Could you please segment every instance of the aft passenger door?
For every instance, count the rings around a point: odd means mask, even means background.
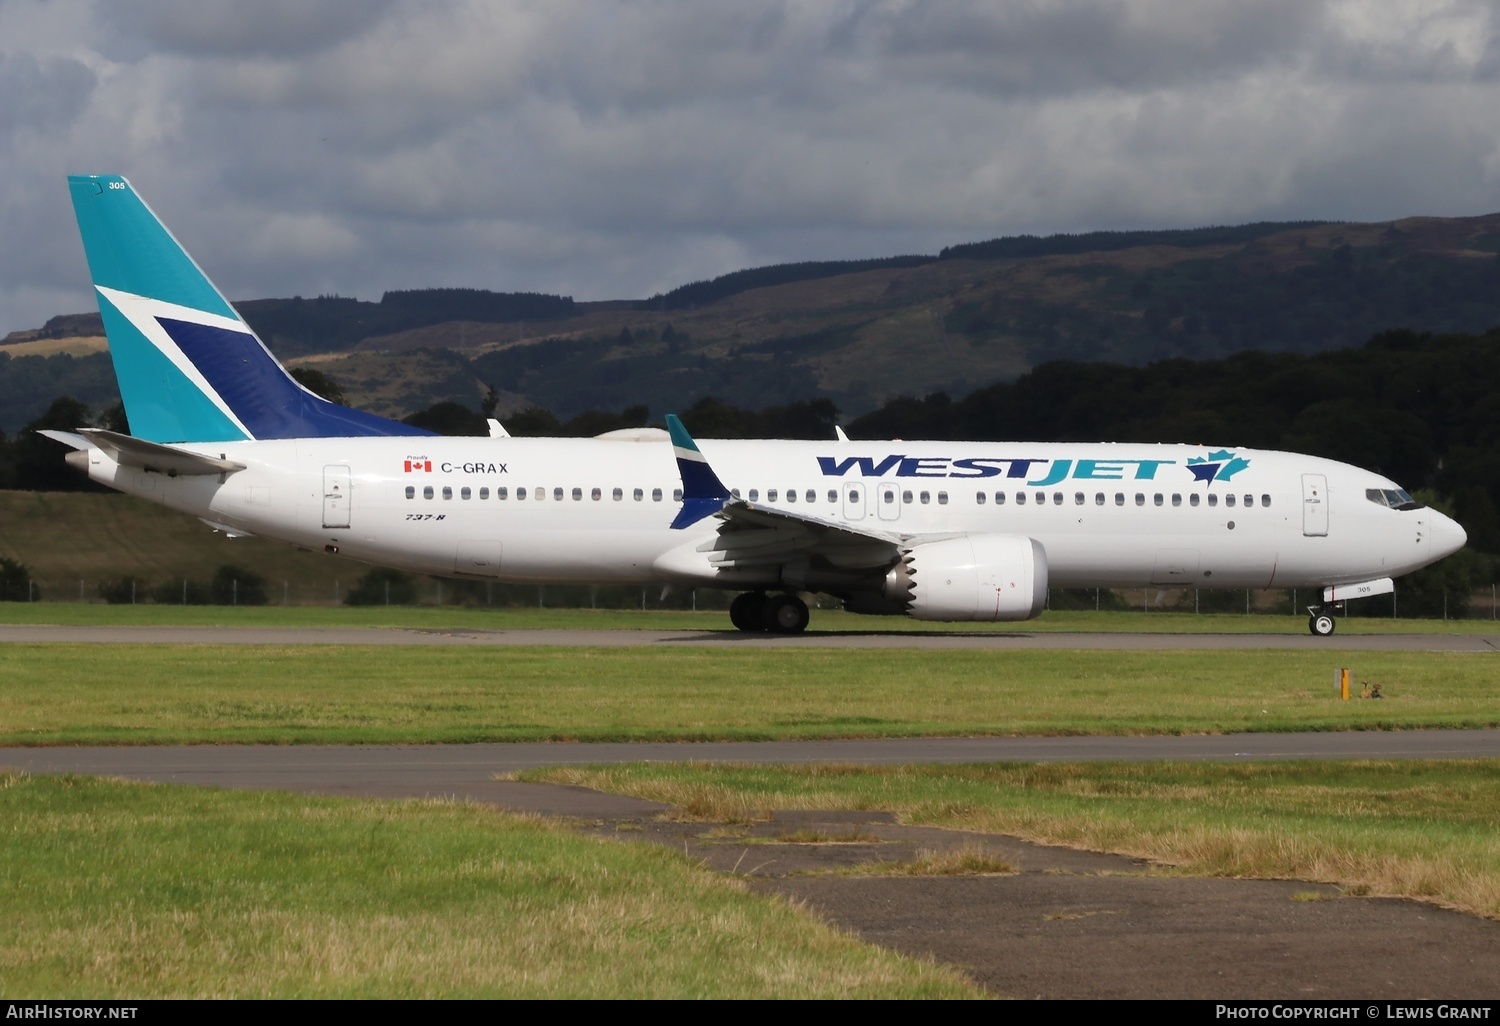
[[[350,528],[350,518],[351,469],[346,465],[329,465],[324,467],[323,524],[324,528]]]
[[[1327,536],[1329,516],[1328,509],[1326,476],[1315,474],[1302,474],[1304,523],[1303,530],[1305,536]]]

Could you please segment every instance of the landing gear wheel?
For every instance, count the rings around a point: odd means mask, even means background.
[[[731,622],[737,629],[747,632],[756,632],[766,630],[764,615],[768,597],[762,593],[749,592],[738,595],[731,603],[729,611]]]
[[[794,594],[782,594],[767,599],[763,614],[764,629],[774,633],[785,634],[795,634],[804,631],[809,622],[809,612],[805,603]]]
[[[1324,637],[1332,635],[1336,628],[1336,620],[1332,615],[1325,613],[1315,613],[1309,616],[1308,624],[1310,632],[1314,635]]]

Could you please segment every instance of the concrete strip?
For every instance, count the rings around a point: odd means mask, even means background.
[[[512,743],[404,746],[183,746],[0,748],[0,766],[40,773],[67,772],[230,788],[271,789],[352,796],[469,798],[520,810],[582,816],[631,814],[624,806],[584,806],[583,792],[568,796],[553,788],[550,797],[532,786],[494,780],[495,776],[529,768],[570,764],[614,764],[661,761],[884,765],[922,763],[1093,761],[1244,761],[1274,759],[1403,759],[1500,758],[1500,730],[1375,731],[1127,737],[917,738],[771,742],[641,743]]]

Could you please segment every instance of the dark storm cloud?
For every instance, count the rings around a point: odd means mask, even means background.
[[[299,57],[327,49],[367,30],[384,16],[394,0],[348,0],[344,2],[316,3],[300,0],[110,0],[96,8],[103,31],[98,38],[103,51],[136,59],[155,53],[169,53],[189,57],[228,58],[256,56],[282,58]]]
[[[1460,214],[1500,210],[1500,51],[1494,5],[1483,0],[1076,0],[1005,4],[972,0],[772,0],[710,5],[694,0],[414,0],[242,3],[171,0],[0,0],[0,137],[27,139],[0,154],[0,216],[7,239],[25,232],[27,252],[0,251],[0,331],[37,323],[63,295],[89,305],[61,174],[86,169],[126,172],[229,293],[238,297],[330,291],[373,297],[386,288],[439,284],[561,291],[583,298],[632,297],[755,263],[910,252],[1007,233],[1178,226],[1295,217],[1381,220],[1413,213]]]
[[[64,57],[38,58],[28,53],[0,54],[0,140],[22,130],[53,131],[71,124],[82,112],[97,82],[95,74],[80,61]]]
[[[1014,97],[1052,95],[1107,88],[1139,90],[1235,76],[1251,68],[1283,64],[1320,21],[1320,6],[1303,0],[1268,0],[1258,3],[1199,0],[1193,3],[1100,3],[1095,0],[1057,0],[1047,3],[864,4],[830,36],[849,51],[878,54],[893,61],[906,75]]]

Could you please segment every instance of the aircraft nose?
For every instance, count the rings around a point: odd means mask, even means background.
[[[1435,559],[1444,557],[1462,548],[1467,543],[1467,534],[1463,527],[1450,517],[1433,510],[1430,528],[1430,542],[1432,555]]]

